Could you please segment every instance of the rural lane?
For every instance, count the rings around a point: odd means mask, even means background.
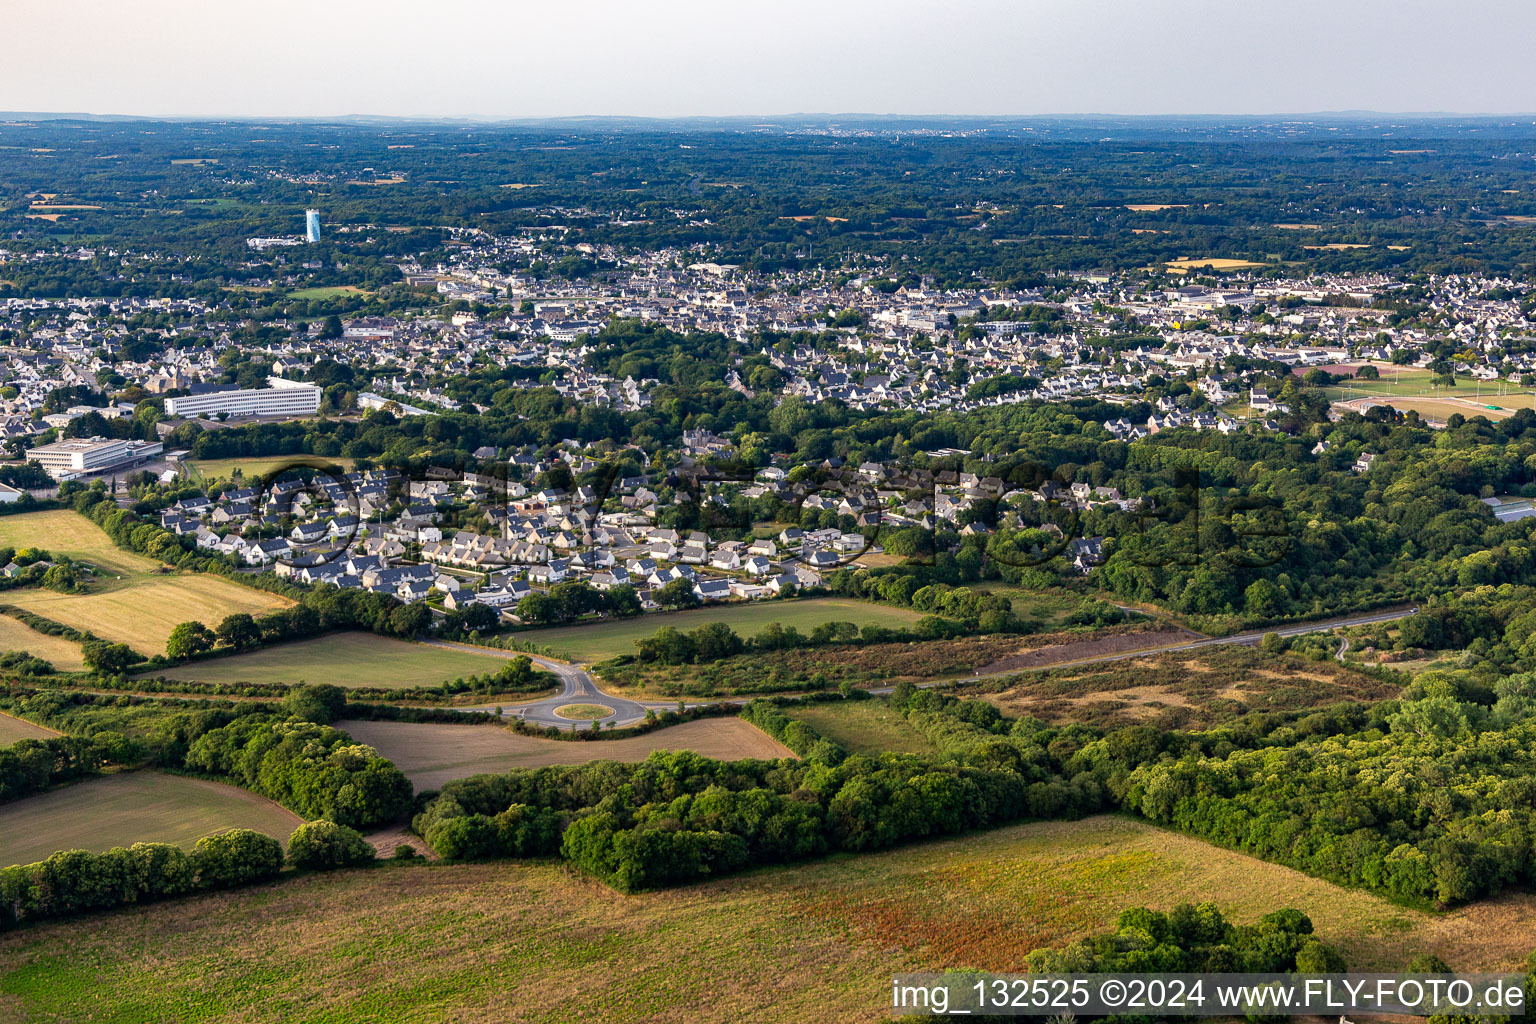
[[[675,709],[676,703],[642,702],[605,693],[589,673],[578,665],[522,652],[431,639],[420,641],[428,645],[504,658],[528,657],[532,662],[558,677],[562,688],[558,695],[503,709],[503,717],[519,717],[530,724],[567,728],[575,722],[583,728],[591,719],[575,720],[554,714],[558,708],[574,703],[593,703],[612,708],[615,714],[600,720],[605,724],[611,721],[615,727],[629,726],[644,719],[647,712]],[[1266,633],[1273,632],[1285,638],[1349,627],[1394,621],[1417,613],[1417,606],[1404,609],[1218,637],[1059,662],[1041,668],[1065,668],[1224,645],[1251,646],[1259,644]],[[918,684],[926,688],[1019,674],[1019,668],[979,675],[960,676]],[[747,704],[750,697],[690,703],[689,707],[703,703]],[[882,695],[892,693],[893,687],[871,688],[870,694]],[[1337,655],[1341,661],[1348,644],[1346,639]]]

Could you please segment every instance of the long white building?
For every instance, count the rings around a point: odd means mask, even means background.
[[[314,415],[318,410],[323,389],[309,383],[289,380],[279,377],[268,377],[269,388],[219,391],[165,399],[167,416],[187,417],[225,414],[232,417],[253,416],[299,416]]]
[[[27,458],[42,465],[47,472],[56,479],[67,479],[78,476],[109,471],[151,458],[164,450],[162,443],[93,437],[66,439],[33,448],[27,452]]]

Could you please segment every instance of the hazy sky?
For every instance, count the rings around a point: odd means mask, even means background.
[[[504,117],[603,114],[666,116],[822,112],[1004,114],[1065,113],[1264,113],[1338,110],[1536,112],[1536,3],[1531,0],[864,0],[555,0],[259,0],[5,0],[0,6],[0,109],[158,115],[428,115]]]

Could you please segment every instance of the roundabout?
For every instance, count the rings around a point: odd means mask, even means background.
[[[561,706],[554,709],[553,713],[560,718],[574,720],[601,720],[613,717],[616,713],[614,709],[603,705],[587,703],[575,703]]]

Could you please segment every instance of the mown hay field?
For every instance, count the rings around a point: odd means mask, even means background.
[[[1214,899],[1228,916],[1245,924],[1282,905],[1309,913],[1322,939],[1341,948],[1353,970],[1396,969],[1418,952],[1435,953],[1459,970],[1514,968],[1527,954],[1536,922],[1536,898],[1522,894],[1440,915],[1417,912],[1115,815],[1085,820],[1024,825],[891,851],[771,869],[669,891],[623,896],[555,864],[399,865],[290,879],[270,887],[195,898],[0,935],[0,1018],[22,1022],[90,1019],[102,1023],[322,1020],[336,1024],[392,1019],[470,1022],[675,1021],[793,1023],[888,1021],[892,972],[946,968],[1018,971],[1027,952],[1104,929],[1124,907]]]
[[[59,736],[57,732],[22,719],[0,712],[0,747],[8,746],[22,739],[43,739]]]
[[[639,762],[657,750],[690,750],[709,757],[725,760],[795,757],[794,753],[749,723],[734,717],[698,719],[633,737],[609,740],[569,741],[522,735],[493,724],[472,725],[351,720],[334,723],[358,741],[374,747],[408,776],[418,790],[436,789],[451,779],[521,768],[584,763],[596,760]],[[578,721],[577,728],[585,729],[591,726]]]
[[[303,819],[270,800],[232,785],[142,770],[89,780],[0,806],[0,866],[38,861],[59,850],[84,849],[97,852],[142,841],[173,843],[189,848],[201,837],[230,828],[252,828],[284,841]]]
[[[57,669],[63,671],[81,671],[84,667],[80,645],[65,639],[36,631],[10,616],[0,615],[0,651],[24,651],[47,660]]]
[[[49,510],[0,517],[0,546],[16,548],[42,548],[56,556],[64,555],[76,560],[88,562],[109,574],[126,576],[151,571],[160,565],[155,560],[118,547],[104,531],[89,519],[75,512],[66,510]]]
[[[258,615],[290,606],[291,601],[273,594],[248,588],[209,574],[184,573],[168,575],[144,575],[103,589],[81,594],[66,594],[40,589],[13,590],[4,595],[4,602],[112,641],[126,643],[143,655],[162,653],[169,634],[182,621],[199,620],[213,628],[226,616],[241,612]]]

